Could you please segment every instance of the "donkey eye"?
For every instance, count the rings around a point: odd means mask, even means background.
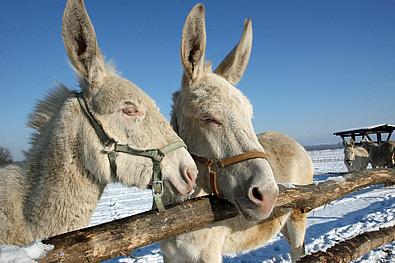
[[[132,106],[127,106],[123,108],[122,109],[123,114],[133,117],[140,117],[144,116],[144,113],[138,110],[136,107]]]
[[[215,124],[219,126],[222,126],[222,123],[213,117],[211,116],[205,116],[201,118],[201,121],[205,123],[206,124]]]

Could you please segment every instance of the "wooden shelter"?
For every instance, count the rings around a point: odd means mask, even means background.
[[[350,129],[342,131],[336,132],[335,131],[334,135],[342,137],[343,142],[350,139],[347,138],[353,139],[356,144],[360,144],[362,141],[367,140],[379,144],[385,141],[389,141],[393,132],[395,129],[395,125],[389,124],[381,124],[374,126]]]

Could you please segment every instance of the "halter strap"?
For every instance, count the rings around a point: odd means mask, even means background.
[[[195,161],[201,162],[203,164],[207,167],[210,178],[210,182],[211,188],[213,192],[216,196],[221,197],[217,184],[217,178],[218,170],[227,166],[233,165],[241,162],[249,160],[258,158],[267,159],[266,153],[259,151],[254,150],[252,151],[244,152],[244,153],[234,156],[222,159],[222,160],[213,159],[209,159],[204,157],[198,156],[191,154]]]
[[[73,92],[76,96],[81,107],[84,113],[87,117],[104,147],[103,151],[107,154],[110,165],[112,176],[117,177],[117,171],[116,158],[118,152],[150,158],[153,164],[152,181],[152,193],[155,204],[159,211],[165,211],[162,199],[163,193],[163,177],[160,165],[166,154],[182,147],[187,148],[183,141],[178,141],[167,145],[159,149],[137,150],[125,144],[119,144],[105,132],[101,124],[94,116],[89,109],[85,100],[82,92]]]

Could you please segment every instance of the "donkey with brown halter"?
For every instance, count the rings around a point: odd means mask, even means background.
[[[206,228],[178,236],[161,242],[165,262],[222,262],[222,253],[235,253],[251,249],[261,245],[282,229],[291,245],[293,260],[305,253],[303,245],[306,226],[306,215],[290,211],[285,215],[263,224],[254,225],[259,221],[269,216],[276,199],[278,188],[276,183],[308,184],[312,182],[313,171],[311,159],[306,152],[297,142],[286,136],[275,132],[263,134],[257,137],[252,125],[252,107],[248,100],[235,86],[241,78],[247,66],[252,46],[252,24],[250,19],[245,21],[243,34],[240,41],[213,72],[205,62],[206,31],[203,5],[199,4],[192,9],[186,20],[183,30],[181,50],[181,58],[184,69],[181,90],[175,93],[173,99],[172,125],[188,146],[198,164],[199,174],[195,196],[213,193],[235,204],[242,216],[216,223]],[[166,202],[170,203],[178,200],[172,192],[166,190],[164,196]]]
[[[152,185],[154,198],[161,209],[161,197],[163,186],[162,179],[176,195],[187,195],[192,191],[197,173],[197,169],[184,144],[161,114],[152,99],[134,84],[118,75],[111,66],[105,64],[96,40],[96,36],[82,0],[69,0],[64,11],[63,22],[63,38],[70,61],[79,76],[81,93],[76,94],[61,85],[36,106],[36,111],[30,116],[29,125],[36,130],[31,139],[31,148],[27,154],[27,163],[23,165],[10,165],[0,170],[0,244],[21,244],[80,228],[88,225],[92,213],[106,185],[112,182],[120,182],[125,185],[146,188]]]

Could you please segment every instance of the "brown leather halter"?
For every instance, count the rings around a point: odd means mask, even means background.
[[[210,159],[192,154],[191,154],[195,161],[198,161],[206,166],[208,170],[210,178],[210,184],[213,192],[216,196],[221,197],[218,189],[217,182],[217,175],[218,169],[224,168],[224,167],[239,163],[239,162],[246,161],[252,159],[259,158],[266,159],[267,156],[266,153],[259,151],[249,151],[238,155],[222,159],[223,160]]]

